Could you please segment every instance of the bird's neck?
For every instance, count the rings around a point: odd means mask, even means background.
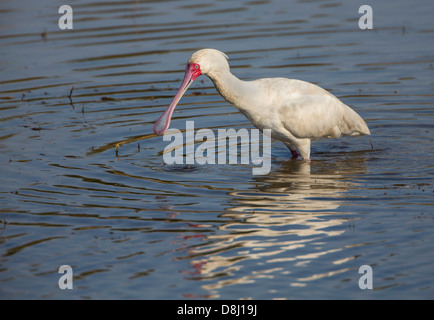
[[[227,101],[232,104],[239,109],[243,109],[246,101],[246,97],[249,94],[248,89],[248,83],[239,79],[231,73],[229,69],[224,69],[217,72],[212,72],[207,75],[213,82],[216,88],[223,98]]]

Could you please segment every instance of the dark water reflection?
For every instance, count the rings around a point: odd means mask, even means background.
[[[74,31],[61,31],[58,27],[58,3],[50,0],[36,1],[3,1],[0,5],[0,157],[2,169],[0,191],[0,298],[90,299],[103,298],[189,299],[366,298],[433,298],[432,264],[433,222],[433,37],[431,1],[374,3],[374,31],[358,29],[358,7],[364,3],[305,1],[157,1],[103,2],[73,1]],[[310,81],[328,89],[364,116],[373,136],[313,143],[311,164],[291,160],[284,144],[272,143],[272,171],[266,176],[252,176],[252,165],[164,165],[163,150],[168,144],[151,132],[154,123],[178,90],[186,60],[195,50],[205,47],[217,48],[229,54],[232,72],[242,79],[282,76]],[[208,78],[199,78],[178,106],[171,127],[185,130],[185,120],[194,120],[196,129],[252,128],[245,118],[219,97]],[[74,269],[74,289],[65,291],[58,288],[58,267],[67,264]],[[360,265],[371,265],[374,271],[374,290],[361,290],[358,286]]]

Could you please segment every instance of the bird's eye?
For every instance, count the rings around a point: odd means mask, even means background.
[[[194,67],[196,69],[200,68],[198,67],[200,66],[196,64]]]

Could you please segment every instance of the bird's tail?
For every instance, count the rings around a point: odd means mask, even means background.
[[[361,117],[361,116],[354,111],[350,107],[346,106],[346,111],[344,115],[342,132],[345,135],[355,136],[364,135],[370,135],[370,131],[366,123]]]

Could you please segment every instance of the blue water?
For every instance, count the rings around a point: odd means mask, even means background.
[[[374,30],[360,30],[358,9],[364,2],[218,1],[72,1],[74,30],[60,30],[57,0],[2,2],[0,8],[0,162],[2,167],[0,193],[0,299],[434,299],[433,245],[434,109],[433,1],[377,1],[373,4]],[[207,47],[223,50],[229,57],[232,72],[241,79],[281,76],[313,82],[327,89],[359,113],[367,122],[372,136],[313,142],[311,163],[291,159],[287,148],[278,141],[272,143],[272,169],[267,176],[252,176],[252,164],[165,165],[162,152],[169,143],[153,134],[152,126],[174,97],[181,82],[186,61],[194,51]],[[210,80],[203,76],[191,86],[174,113],[171,128],[185,129],[185,121],[194,120],[196,129],[253,128],[247,119],[218,95]],[[59,266],[71,265],[73,290],[59,289]],[[360,266],[372,266],[373,290],[359,288]]]

